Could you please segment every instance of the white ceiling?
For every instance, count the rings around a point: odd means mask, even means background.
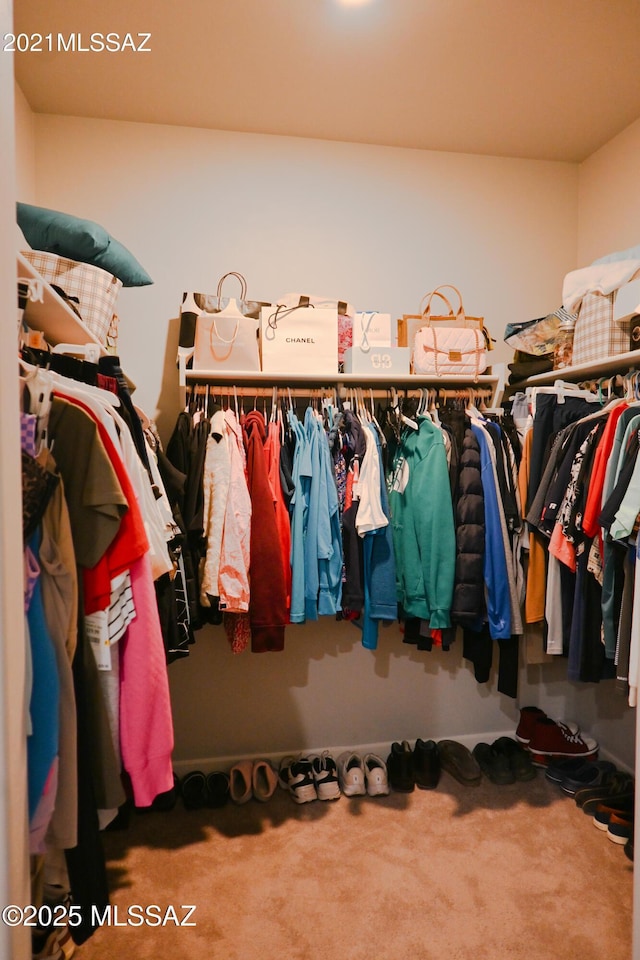
[[[640,0],[371,0],[348,6],[338,0],[110,0],[14,0],[16,32],[48,34],[80,35],[86,47],[92,32],[151,33],[150,52],[30,52],[16,55],[16,76],[35,112],[212,128],[513,157],[581,161],[640,116]]]

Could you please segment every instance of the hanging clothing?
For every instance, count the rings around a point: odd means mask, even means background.
[[[255,409],[246,416],[243,427],[247,457],[247,479],[252,508],[252,517],[250,539],[251,567],[251,588],[249,612],[251,625],[251,647],[253,652],[278,651],[284,648],[285,627],[288,622],[284,573],[282,567],[276,520],[263,446],[266,435],[264,419],[261,413]]]
[[[428,621],[431,629],[441,629],[449,626],[455,573],[455,531],[447,465],[442,433],[427,417],[419,417],[419,429],[404,432],[394,460],[389,492],[396,564],[397,596],[406,616]]]

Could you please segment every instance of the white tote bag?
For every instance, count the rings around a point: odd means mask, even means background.
[[[234,299],[230,299],[224,309],[216,313],[198,312],[196,325],[193,366],[193,370],[208,371],[223,370],[228,373],[237,372],[260,372],[260,364],[258,334],[258,321],[251,317],[245,316]]]
[[[296,374],[335,377],[338,372],[338,313],[336,307],[295,306],[290,308],[281,304],[261,310],[262,371],[274,374]]]

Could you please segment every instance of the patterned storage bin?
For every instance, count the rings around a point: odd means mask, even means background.
[[[589,293],[584,296],[579,310],[575,328],[573,347],[572,365],[594,362],[629,351],[629,333],[613,321],[615,291],[607,295],[598,293]]]
[[[61,257],[55,254],[41,251],[28,250],[21,253],[30,262],[46,282],[63,290],[67,297],[78,299],[78,311],[85,325],[99,342],[111,353],[115,353],[117,348],[117,330],[118,318],[115,312],[115,306],[122,284],[120,280],[101,268]]]

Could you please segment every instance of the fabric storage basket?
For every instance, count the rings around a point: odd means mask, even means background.
[[[613,321],[615,292],[607,294],[592,292],[587,293],[582,300],[575,326],[573,347],[572,366],[601,360],[625,352],[629,350],[629,333]]]
[[[28,250],[21,253],[30,262],[47,283],[61,289],[68,298],[78,298],[78,311],[83,322],[97,340],[110,352],[115,352],[117,345],[117,318],[115,307],[122,283],[119,279],[101,268],[41,251]]]

